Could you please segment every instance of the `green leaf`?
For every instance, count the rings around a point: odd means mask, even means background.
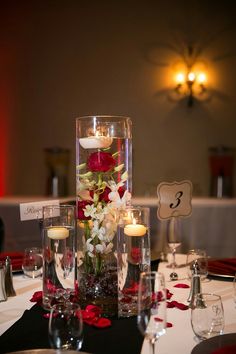
[[[119,152],[116,152],[112,154],[112,157],[115,158],[119,155]]]
[[[86,163],[83,163],[77,166],[76,167],[77,170],[81,170],[85,168],[86,167]]]
[[[123,169],[124,165],[125,164],[121,164],[117,166],[114,168],[115,173],[116,172],[119,172]]]
[[[92,172],[90,170],[89,172],[82,174],[78,174],[78,176],[82,178],[91,177],[92,176]]]
[[[121,176],[121,180],[124,181],[128,179],[128,173],[126,170]]]

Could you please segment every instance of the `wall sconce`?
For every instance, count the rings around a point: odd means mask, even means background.
[[[197,73],[191,70],[190,70],[185,73],[179,71],[176,75],[176,85],[175,90],[180,99],[184,96],[187,96],[187,103],[190,108],[193,104],[194,98],[195,97],[199,99],[203,99],[203,96],[205,96],[206,90],[206,85],[207,77],[205,72],[201,72]]]
[[[189,108],[194,104],[194,99],[203,101],[209,98],[209,93],[207,89],[207,73],[205,63],[199,59],[195,48],[189,46],[182,60],[177,62],[173,68],[174,72],[174,76],[175,84],[174,89],[170,95],[172,100],[180,100],[187,97],[187,104]]]

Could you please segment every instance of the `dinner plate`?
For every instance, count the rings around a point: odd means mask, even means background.
[[[235,345],[236,347],[236,333],[230,333],[232,334],[227,334],[216,336],[206,340],[204,340],[194,347],[191,353],[192,354],[212,354],[212,352],[225,347]]]
[[[58,354],[59,352],[59,350],[53,349],[30,349],[28,350],[18,351],[14,352],[10,352],[7,354]],[[92,354],[90,353],[80,351],[68,350],[60,350],[60,354],[62,353],[69,354],[79,354],[77,353],[84,354]]]
[[[234,278],[234,275],[236,271],[236,258],[224,258],[214,259],[214,258],[208,260],[208,271],[209,275],[216,277],[222,278],[226,278],[230,279]]]
[[[234,277],[233,275],[225,274],[216,273],[208,271],[208,275],[221,278],[226,278],[233,279]]]

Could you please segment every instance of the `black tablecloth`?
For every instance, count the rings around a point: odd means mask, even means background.
[[[131,317],[133,318],[121,319],[111,318],[112,326],[108,328],[100,329],[92,327],[93,326],[84,325],[84,342],[81,350],[84,351],[95,354],[139,354],[141,350],[143,339],[137,328],[136,317]],[[4,353],[21,350],[41,348],[50,348],[48,337],[48,320],[43,317],[44,311],[40,306],[36,305],[29,310],[26,310],[21,318],[0,337],[0,353]]]

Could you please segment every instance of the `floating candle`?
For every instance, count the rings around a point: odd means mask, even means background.
[[[64,239],[68,237],[69,237],[69,230],[67,228],[63,227],[52,227],[48,229],[47,234],[49,238],[54,239],[61,240],[59,239]]]
[[[124,233],[128,236],[144,236],[146,233],[147,229],[144,225],[140,224],[137,224],[133,223],[135,224],[130,224],[126,225],[124,229]]]
[[[112,144],[113,140],[113,138],[105,136],[88,136],[90,137],[80,138],[79,141],[81,146],[85,149],[103,148],[107,148]]]

